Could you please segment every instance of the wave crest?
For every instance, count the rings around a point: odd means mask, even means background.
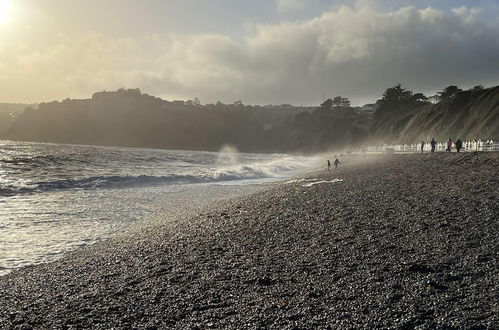
[[[10,186],[0,186],[0,196],[9,196],[72,189],[82,190],[95,189],[107,189],[177,184],[212,183],[228,181],[260,179],[281,178],[289,175],[293,172],[305,168],[310,164],[293,157],[281,157],[267,162],[256,162],[249,164],[243,164],[228,166],[222,166],[214,168],[203,168],[201,165],[199,171],[179,174],[151,175],[111,175],[93,176],[82,178],[53,180],[32,182],[27,186],[18,187]]]

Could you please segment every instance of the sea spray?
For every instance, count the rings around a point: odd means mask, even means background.
[[[0,243],[0,275],[16,268],[57,259],[65,252],[100,241],[124,230],[132,224],[137,224],[154,215],[158,210],[172,215],[175,208],[184,211],[190,207],[230,196],[236,196],[239,191],[257,189],[255,184],[289,177],[314,169],[318,161],[312,158],[278,154],[259,154],[239,153],[235,147],[224,147],[220,153],[192,151],[82,146],[0,141],[0,150],[9,150],[0,154]]]
[[[239,164],[240,162],[240,153],[236,146],[226,144],[220,149],[218,158],[217,160],[217,164],[221,166],[234,166]]]

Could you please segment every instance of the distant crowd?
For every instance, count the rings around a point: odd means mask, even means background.
[[[369,146],[370,147],[363,146],[360,151],[365,157],[367,152],[382,152],[386,153],[403,152],[416,152],[418,151],[422,153],[427,152],[451,152],[454,150],[458,152],[467,151],[499,151],[499,144],[496,145],[493,140],[482,141],[481,139],[473,140],[467,140],[463,141],[459,138],[454,142],[451,137],[445,142],[437,142],[434,137],[430,142],[424,141],[420,143],[397,145]],[[332,165],[337,169],[340,162],[337,155],[334,155],[335,160],[332,164],[330,160],[326,160],[327,169],[330,170]],[[346,151],[346,156],[350,155],[353,151],[350,150]]]
[[[498,147],[495,144],[493,140],[488,140],[482,141],[481,139],[471,140],[462,140],[459,138],[454,141],[450,137],[447,141],[441,142],[437,141],[433,138],[431,141],[422,141],[419,143],[396,145],[373,146],[367,147],[367,151],[383,151],[389,149],[398,152],[441,152],[445,151],[450,152],[455,151],[459,152],[466,151],[497,151]]]
[[[459,138],[455,141],[450,138],[445,142],[437,142],[434,138],[429,142],[421,141],[420,148],[421,152],[428,151],[432,152],[439,151],[445,151],[450,152],[455,149],[457,152],[464,151],[492,151],[494,144],[493,140],[483,141],[479,139],[475,140],[463,141]]]

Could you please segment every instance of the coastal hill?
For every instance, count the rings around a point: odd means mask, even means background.
[[[27,107],[35,107],[35,105],[28,104],[14,103],[0,103],[0,134],[5,133],[18,115],[22,113]]]
[[[220,103],[203,105],[197,99],[186,101],[168,101],[142,93],[137,89],[121,89],[117,91],[95,93],[91,99],[69,99],[40,104],[37,108],[29,107],[15,118],[9,117],[0,133],[0,138],[27,141],[181,149],[218,151],[225,145],[231,145],[244,152],[316,152],[342,148],[353,148],[376,143],[409,143],[434,137],[441,141],[449,137],[467,139],[494,139],[499,137],[499,87],[485,89],[481,87],[466,91],[450,87],[442,92],[438,103],[433,104],[422,93],[413,93],[398,85],[388,89],[377,103],[378,108],[374,114],[350,106],[346,98],[336,97],[347,102],[335,104],[330,98],[318,107],[297,107],[289,105],[250,106],[238,101],[231,104]]]
[[[292,107],[287,105],[263,107],[255,106],[245,106],[241,102],[228,105],[220,103],[203,106],[194,101],[183,102],[179,101],[170,102],[142,93],[137,89],[121,89],[114,92],[96,92],[91,99],[75,100],[67,99],[61,102],[41,103],[37,109],[29,108],[14,121],[4,138],[16,140],[69,143],[164,148],[198,150],[218,150],[226,144],[232,144],[245,151],[264,149],[271,152],[270,147],[265,147],[265,133],[273,126],[308,109],[301,107]]]
[[[459,91],[436,104],[428,104],[420,106],[404,107],[393,112],[388,116],[377,118],[376,125],[371,137],[375,140],[385,142],[411,143],[423,140],[428,141],[433,137],[440,141],[445,141],[450,137],[455,140],[459,138],[470,139],[493,139],[499,137],[499,86],[486,89],[474,89],[466,91]]]
[[[29,107],[11,125],[4,138],[15,140],[66,143],[107,145],[217,151],[227,144],[247,152],[270,152],[306,150],[310,147],[315,150],[328,147],[336,137],[350,144],[348,134],[355,120],[361,116],[350,109],[346,115],[339,111],[333,113],[312,107],[297,107],[285,104],[270,106],[248,106],[239,101],[232,104],[221,103],[202,105],[197,101],[177,101],[171,102],[142,93],[137,89],[121,89],[117,91],[95,93],[91,99],[73,100],[69,99],[40,104],[37,109]],[[335,128],[340,127],[341,131],[336,134],[331,134]]]

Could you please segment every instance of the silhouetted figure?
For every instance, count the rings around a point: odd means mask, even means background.
[[[457,152],[459,153],[461,148],[462,148],[463,143],[462,143],[461,139],[458,139],[455,144],[456,146]]]
[[[452,142],[451,138],[449,138],[447,142],[447,147],[446,151],[451,152]]]
[[[424,150],[424,146],[425,144],[423,140],[421,143],[421,152],[422,154]]]
[[[340,162],[337,157],[334,162],[335,168],[336,170],[337,168],[340,163]]]
[[[327,160],[327,166],[328,170],[330,170],[331,164],[330,160]]]
[[[434,152],[436,148],[437,143],[434,138],[432,138],[431,143],[431,152]]]

